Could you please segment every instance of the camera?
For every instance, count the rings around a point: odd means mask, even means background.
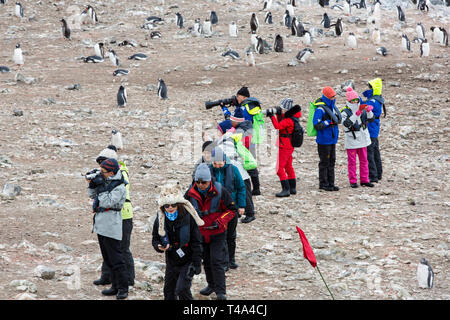
[[[221,99],[214,101],[206,101],[205,104],[206,109],[210,109],[214,107],[222,104],[227,105],[238,105],[237,99],[236,96],[232,96],[231,98]]]
[[[100,174],[102,172],[98,169],[93,169],[95,170],[90,171],[85,174],[85,178],[88,180],[93,180],[96,176]]]

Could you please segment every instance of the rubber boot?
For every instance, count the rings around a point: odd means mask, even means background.
[[[276,197],[289,197],[290,195],[290,190],[289,181],[287,180],[284,180],[280,181],[282,187],[282,191],[281,192],[276,194]]]
[[[297,193],[296,188],[296,179],[291,179],[287,180],[289,181],[290,190],[290,194],[295,195]]]

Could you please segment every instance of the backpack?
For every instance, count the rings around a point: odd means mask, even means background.
[[[317,136],[317,131],[314,127],[313,121],[314,115],[316,108],[320,105],[325,105],[325,103],[321,101],[320,102],[320,98],[313,102],[310,102],[309,106],[308,119],[307,124],[307,128],[306,133],[307,131],[307,136]]]
[[[294,124],[294,128],[292,134],[290,134],[290,138],[291,144],[294,148],[297,148],[302,146],[304,134],[304,130],[302,126],[300,124],[298,119],[293,117],[291,117],[291,121],[292,120]]]

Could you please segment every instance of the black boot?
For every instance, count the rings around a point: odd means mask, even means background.
[[[260,175],[253,175],[255,176],[251,176],[252,186],[252,195],[257,196],[257,195],[261,195],[260,189],[259,176]]]
[[[276,197],[289,197],[290,195],[290,190],[289,181],[287,180],[284,180],[280,181],[282,187],[282,191],[281,192],[276,194]]]
[[[111,284],[111,282],[110,278],[102,275],[99,279],[93,281],[93,284],[96,285],[106,285]]]
[[[290,194],[295,194],[297,193],[296,188],[296,179],[291,179],[287,180],[289,181],[290,190]]]
[[[108,289],[106,289],[101,291],[102,294],[108,296],[116,295],[118,293],[118,289],[114,288],[116,287],[112,287]]]

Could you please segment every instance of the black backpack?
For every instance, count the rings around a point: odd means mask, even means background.
[[[291,117],[290,119],[292,120],[294,124],[294,128],[292,134],[288,135],[290,136],[291,143],[294,148],[296,148],[301,147],[303,142],[304,131],[303,127],[300,124],[298,119],[297,118]]]

